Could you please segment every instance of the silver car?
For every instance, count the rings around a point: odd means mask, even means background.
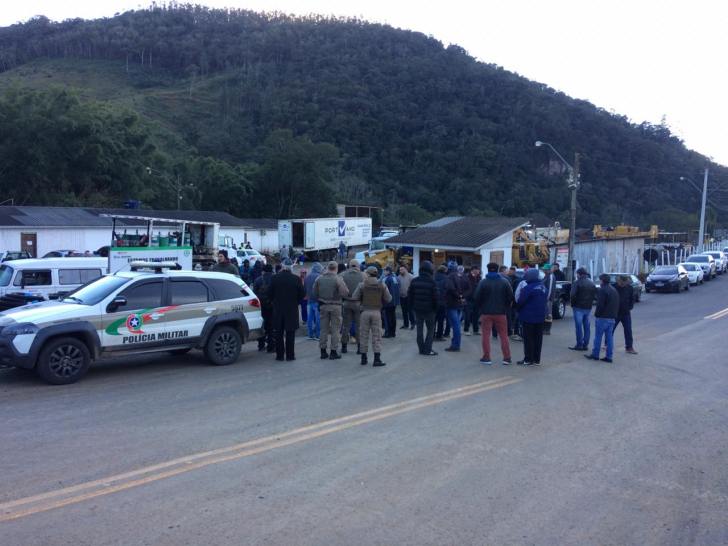
[[[701,254],[712,256],[715,259],[716,263],[717,274],[721,275],[728,270],[728,259],[723,251],[706,251]]]
[[[717,270],[717,266],[716,261],[713,257],[709,255],[700,254],[698,255],[693,255],[686,259],[685,262],[694,263],[698,263],[703,270],[705,277],[704,277],[706,281],[710,281],[716,277]]]

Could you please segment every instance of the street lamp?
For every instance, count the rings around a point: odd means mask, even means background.
[[[698,253],[702,253],[703,249],[705,233],[705,218],[707,194],[708,170],[705,170],[704,185],[702,192],[702,197],[701,214],[699,232]],[[700,191],[698,187],[690,178],[681,176],[679,180],[688,180],[694,187]]]
[[[181,210],[181,202],[182,198],[181,191],[184,185],[181,184],[179,174],[177,174],[176,182],[172,182],[166,174],[158,170],[154,169],[150,167],[146,167],[146,171],[149,176],[152,172],[156,173],[162,176],[165,181],[177,192],[177,210]],[[194,185],[190,183],[187,185],[191,187]]]
[[[568,261],[571,281],[573,282],[575,277],[574,267],[575,263],[574,247],[576,226],[575,228],[576,212],[576,192],[579,187],[579,175],[578,171],[579,163],[579,153],[575,154],[575,161],[576,169],[571,166],[558,152],[551,144],[540,141],[535,141],[535,147],[547,146],[558,156],[568,169],[569,173],[569,178],[567,187],[572,191],[570,214],[570,227],[568,249]]]

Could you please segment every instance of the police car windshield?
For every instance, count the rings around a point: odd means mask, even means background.
[[[4,287],[8,286],[12,278],[14,272],[13,268],[7,265],[2,265],[0,268],[0,287]]]
[[[110,275],[95,279],[85,284],[73,291],[67,294],[62,300],[87,305],[95,305],[122,286],[130,281],[130,278]]]

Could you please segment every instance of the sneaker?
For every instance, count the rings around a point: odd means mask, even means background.
[[[520,336],[516,336],[514,339],[513,337],[514,341],[523,341],[523,338]]]
[[[519,338],[519,336],[515,334],[513,334],[508,337],[512,340],[518,340]]]
[[[406,330],[410,328],[409,325],[404,325],[399,328],[402,330]]]
[[[436,351],[432,350],[428,351],[430,352],[424,352],[423,355],[428,356],[437,356],[438,354]]]
[[[415,330],[416,328],[415,324],[414,326],[413,324],[410,328],[410,330]]]
[[[450,352],[460,352],[460,350],[459,348],[455,348],[451,346],[450,346],[446,348],[445,351]]]
[[[503,365],[508,365],[512,364],[512,362],[511,358],[504,358],[502,362]]]
[[[534,361],[533,364],[535,366],[540,366],[540,362],[536,361]]]
[[[473,331],[473,335],[481,335],[481,332],[479,331]]]
[[[488,358],[482,357],[479,362],[486,365],[491,365],[492,363],[490,358]]]
[[[309,335],[308,338],[308,340],[310,340],[314,341],[318,339],[319,338],[314,337],[313,335]]]
[[[598,360],[609,363],[611,363],[614,361],[610,358],[604,357]]]
[[[591,354],[587,354],[589,355],[584,355],[583,354],[584,358],[597,361],[599,360],[599,358],[598,356],[594,356]]]
[[[639,353],[632,348],[629,348],[625,350],[627,353],[635,355]]]
[[[515,364],[522,366],[530,367],[534,366],[534,363],[529,361],[521,360],[522,361],[517,361],[517,363]]]
[[[465,331],[464,330],[463,335],[467,336],[471,336],[473,334],[469,331]]]

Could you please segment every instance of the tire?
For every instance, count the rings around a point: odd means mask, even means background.
[[[709,282],[711,279],[711,275],[709,274],[706,279],[705,275],[704,278],[704,282],[707,281]]]
[[[204,349],[205,356],[213,364],[219,366],[231,364],[236,361],[240,353],[242,342],[241,337],[237,330],[228,326],[221,326],[214,330],[208,339]]]
[[[322,251],[318,251],[317,254],[317,261],[319,262],[323,262],[324,260],[324,254]]]
[[[38,356],[35,367],[36,372],[43,380],[55,385],[65,385],[74,383],[81,379],[87,372],[91,361],[90,353],[85,343],[75,338],[67,337],[60,337],[49,341],[43,346]]]
[[[184,355],[188,353],[193,349],[190,348],[187,348],[183,349],[177,349],[168,351],[169,354],[173,355],[180,356]]]
[[[553,307],[553,319],[562,319],[565,314],[565,303],[563,299],[559,298],[555,305]]]

